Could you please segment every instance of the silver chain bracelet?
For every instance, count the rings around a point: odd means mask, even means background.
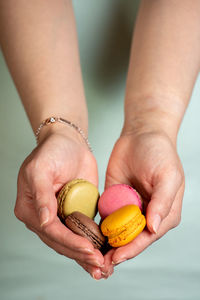
[[[91,153],[92,151],[92,149],[87,137],[81,128],[75,124],[70,121],[64,119],[60,117],[52,117],[48,118],[43,121],[42,122],[37,129],[35,133],[37,143],[38,143],[39,135],[41,130],[44,126],[53,124],[57,122],[59,122],[68,125],[73,128],[81,135],[88,147]]]

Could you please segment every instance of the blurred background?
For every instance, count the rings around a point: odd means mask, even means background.
[[[200,151],[200,141],[198,133],[200,126],[199,114],[200,108],[200,79],[196,82],[191,101],[182,124],[178,141],[178,151],[184,166],[186,182],[181,226],[172,231],[137,257],[116,267],[115,272],[108,280],[94,281],[90,276],[71,260],[60,256],[42,243],[36,235],[26,229],[24,225],[16,219],[13,212],[16,195],[16,183],[19,167],[25,158],[35,146],[35,139],[15,88],[6,66],[2,53],[0,51],[0,193],[1,197],[0,206],[0,300],[7,300],[11,299],[20,300],[86,299],[90,300],[111,299],[161,300],[183,299],[200,300],[200,240],[199,236],[200,228],[199,218],[200,202],[198,191],[199,185],[199,177],[198,173],[200,165],[199,155]],[[105,0],[97,1],[87,0],[81,1],[73,0],[77,22],[81,61],[86,94],[88,103],[90,130],[89,138],[99,165],[100,192],[103,191],[106,167],[112,148],[119,135],[123,122],[123,101],[130,43],[132,31],[139,2],[130,0]]]

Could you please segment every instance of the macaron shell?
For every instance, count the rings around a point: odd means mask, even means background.
[[[79,212],[73,212],[72,214],[68,215],[69,216],[65,219],[65,223],[67,227],[75,233],[79,235],[88,239],[93,245],[96,249],[100,249],[104,246],[106,239],[102,234],[99,227],[92,219],[85,215]]]
[[[134,239],[137,235],[141,233],[144,228],[146,224],[146,222],[145,218],[141,213],[141,211],[138,206],[134,205],[128,205],[119,209],[104,219],[101,225],[101,229],[103,234],[108,237],[108,241],[111,246],[113,247],[117,247],[125,245]]]
[[[103,219],[118,209],[122,207],[130,204],[137,205],[140,209],[142,212],[142,199],[141,197],[136,190],[129,186],[125,184],[117,184],[109,187],[109,188],[104,191],[99,200],[98,204],[98,208],[101,218]]]
[[[110,236],[109,240],[109,244],[113,247],[118,247],[123,246],[127,244],[136,238],[143,230],[146,224],[146,222],[145,217],[141,214],[133,223],[128,225],[124,231],[123,231],[118,235],[111,238]]]
[[[77,179],[68,183],[63,187],[58,196],[58,214],[63,220],[70,214],[75,211],[77,211],[81,212],[91,218],[94,218],[97,212],[97,204],[99,196],[99,193],[97,188],[91,183],[85,180],[81,179]]]

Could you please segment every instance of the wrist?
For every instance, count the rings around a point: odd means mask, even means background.
[[[166,134],[174,143],[176,143],[178,132],[185,110],[182,103],[179,99],[175,99],[148,97],[139,97],[132,99],[126,99],[125,104],[125,119],[124,126],[122,131],[122,135],[135,134],[149,133],[153,132],[162,133]]]
[[[65,138],[67,138],[73,140],[78,143],[87,147],[89,147],[88,143],[86,140],[88,139],[84,136],[86,135],[87,137],[87,132],[81,133],[76,129],[78,129],[82,131],[80,128],[74,124],[71,126],[69,122],[69,124],[67,123],[61,122],[55,121],[57,122],[49,123],[47,124],[49,125],[44,125],[41,129],[38,136],[37,137],[37,141],[38,145],[40,144],[49,137],[53,135],[59,135]],[[76,127],[77,128],[72,127],[75,125]]]

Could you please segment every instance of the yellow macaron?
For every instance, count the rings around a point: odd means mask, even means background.
[[[91,183],[83,179],[75,179],[65,184],[59,193],[57,198],[58,210],[58,215],[61,219],[65,220],[66,217],[75,211],[78,211],[84,214],[93,219],[95,216],[97,212],[97,204],[99,197],[99,193],[97,187]]]
[[[140,209],[137,205],[127,205],[115,211],[104,219],[101,225],[101,230],[103,234],[103,235],[108,237],[108,243],[113,247],[119,247],[127,244],[133,240],[137,236],[142,232],[146,224],[146,220]]]

